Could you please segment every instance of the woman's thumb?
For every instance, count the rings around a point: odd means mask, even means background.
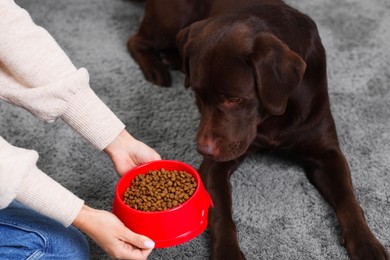
[[[155,243],[150,239],[148,237],[137,234],[129,230],[129,232],[127,232],[128,235],[127,239],[129,243],[141,249],[153,249],[155,245]]]

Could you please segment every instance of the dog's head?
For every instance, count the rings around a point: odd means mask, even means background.
[[[199,153],[217,161],[226,161],[235,159],[244,154],[255,137],[257,132],[257,128],[264,114],[279,115],[284,113],[289,98],[302,80],[306,65],[302,58],[272,34],[255,32],[251,26],[243,22],[232,22],[214,18],[210,18],[193,24],[181,30],[177,37],[177,45],[183,60],[183,69],[186,74],[185,86],[192,89],[195,93],[197,105],[201,114],[201,118],[197,136],[197,149]]]

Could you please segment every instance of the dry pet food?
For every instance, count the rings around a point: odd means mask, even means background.
[[[184,171],[168,171],[162,168],[162,170],[150,171],[145,174],[140,174],[135,177],[128,188],[126,190],[124,194],[124,203],[134,209],[142,211],[161,211],[173,208],[187,201],[195,191],[197,186],[197,183],[194,177],[190,174]]]

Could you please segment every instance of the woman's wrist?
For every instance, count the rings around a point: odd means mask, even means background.
[[[86,233],[88,233],[88,225],[89,221],[93,216],[94,211],[96,211],[96,210],[84,204],[79,213],[76,217],[72,224],[74,226],[82,231]]]
[[[155,160],[160,160],[161,156],[153,149],[144,143],[138,140],[133,137],[124,129],[104,150],[112,161],[115,169],[119,176],[123,176],[126,172],[140,164]]]
[[[122,152],[125,152],[130,143],[136,141],[136,139],[130,135],[126,129],[123,129],[120,133],[104,150],[111,158],[118,154]]]

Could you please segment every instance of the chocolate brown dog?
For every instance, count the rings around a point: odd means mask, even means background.
[[[231,192],[229,178],[248,153],[254,151],[273,151],[293,159],[302,165],[308,178],[335,210],[342,232],[342,240],[351,259],[389,259],[386,250],[374,236],[367,224],[362,210],[354,194],[347,162],[339,147],[334,121],[331,114],[328,95],[325,52],[315,24],[311,18],[278,0],[240,0],[147,0],[145,8],[145,14],[138,33],[129,39],[128,49],[141,68],[146,79],[158,85],[170,85],[169,66],[177,65],[179,51],[181,55],[182,70],[186,73],[185,86],[190,88],[196,93],[196,103],[201,114],[201,118],[197,136],[197,149],[204,157],[199,171],[215,205],[209,215],[209,226],[212,242],[212,259],[244,259],[239,247],[234,223],[231,216]]]

